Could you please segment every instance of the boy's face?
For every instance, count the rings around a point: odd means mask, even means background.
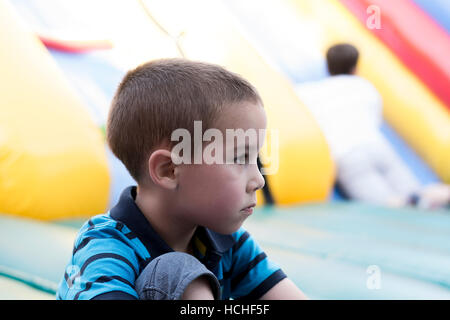
[[[263,107],[258,104],[247,102],[243,102],[226,109],[217,122],[215,128],[221,130],[223,137],[223,164],[207,164],[203,160],[202,164],[183,164],[179,166],[178,179],[177,200],[181,208],[179,217],[188,223],[204,226],[218,233],[229,234],[236,231],[253,211],[250,207],[256,205],[256,191],[264,186],[264,180],[257,166],[256,161],[257,154],[264,142],[264,135],[259,133],[266,128],[266,116]],[[246,131],[250,129],[256,133],[256,138],[236,141],[240,139],[226,139],[226,129],[242,129]],[[247,144],[247,148],[239,148],[239,146]]]

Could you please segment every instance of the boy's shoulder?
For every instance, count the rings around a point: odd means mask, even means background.
[[[109,214],[109,212],[97,215],[90,218],[81,226],[78,233],[77,238],[82,238],[86,236],[90,236],[94,233],[99,237],[110,237],[114,234],[119,234],[123,232],[123,228],[118,227],[118,221],[115,221]]]
[[[92,217],[82,225],[75,239],[72,255],[58,289],[57,299],[90,299],[106,290],[111,291],[113,287],[135,296],[132,284],[140,271],[140,264],[147,258],[147,254],[140,243],[136,241],[134,236],[130,236],[130,230],[122,223],[113,219],[108,212]]]
[[[135,234],[123,223],[112,218],[109,212],[94,216],[85,222],[79,230],[74,243],[74,253],[85,247],[89,244],[90,249],[94,249],[91,247],[103,247],[112,249],[117,247],[126,248],[128,247],[127,251],[137,251],[142,255],[146,255],[139,241],[135,241],[137,238]]]
[[[96,215],[91,217],[86,221],[84,223],[81,227],[79,231],[80,234],[88,231],[94,229],[111,228],[115,228],[115,225],[116,221],[110,217],[109,212],[104,213]]]

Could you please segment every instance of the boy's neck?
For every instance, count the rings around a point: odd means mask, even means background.
[[[191,240],[196,230],[197,226],[187,224],[174,216],[174,211],[171,206],[172,202],[164,198],[163,194],[158,194],[159,190],[150,190],[146,188],[137,187],[137,190],[135,202],[147,220],[158,234],[174,251],[185,252],[192,254]]]

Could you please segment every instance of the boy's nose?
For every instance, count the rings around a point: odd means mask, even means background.
[[[256,164],[252,165],[252,171],[251,178],[247,186],[247,192],[254,192],[258,190],[263,188],[265,184],[265,180]]]

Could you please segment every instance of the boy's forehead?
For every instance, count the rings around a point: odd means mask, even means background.
[[[216,128],[226,133],[226,129],[241,129],[245,130],[250,129],[266,129],[266,116],[264,108],[259,103],[249,102],[242,102],[237,104],[231,105],[224,108],[223,112],[220,112],[219,116],[216,122]]]
[[[222,132],[226,145],[226,149],[245,150],[249,147],[259,149],[264,144],[266,132],[266,116],[264,108],[260,104],[247,102],[249,103],[242,103],[237,105],[229,106],[226,111],[221,115],[221,119],[219,119],[217,128]]]

